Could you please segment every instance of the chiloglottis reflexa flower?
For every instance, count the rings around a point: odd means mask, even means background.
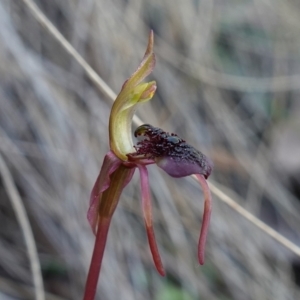
[[[155,164],[173,177],[182,177],[195,174],[202,187],[204,195],[204,207],[203,218],[198,247],[198,259],[200,264],[204,264],[204,252],[211,212],[211,195],[206,181],[212,170],[212,162],[204,155],[175,134],[166,133],[161,129],[148,124],[140,125],[133,134],[141,139],[135,146],[133,143],[131,133],[132,118],[139,104],[145,103],[152,98],[156,90],[156,81],[141,83],[152,71],[155,65],[155,56],[153,52],[153,32],[151,31],[145,55],[139,67],[124,84],[112,107],[109,122],[109,134],[110,150],[105,157],[100,172],[92,190],[90,200],[90,205],[87,216],[96,238],[93,254],[86,284],[84,300],[94,299],[108,232],[111,220],[123,190],[130,181],[136,169],[139,169],[143,215],[149,244],[155,267],[160,275],[164,276],[165,272],[157,246],[153,226],[151,202],[147,165]]]

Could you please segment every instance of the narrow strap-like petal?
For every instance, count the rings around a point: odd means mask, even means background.
[[[110,176],[122,163],[118,157],[114,155],[113,151],[109,151],[104,158],[102,166],[91,193],[90,198],[90,205],[87,213],[87,217],[93,231],[95,235],[96,233],[97,222],[98,216],[98,208],[101,200],[101,196],[103,192],[109,187],[111,181]]]
[[[165,272],[164,269],[159,252],[156,241],[153,227],[152,214],[151,200],[149,187],[148,174],[147,168],[143,165],[138,165],[139,170],[140,174],[141,184],[142,202],[142,206],[147,235],[150,248],[155,266],[158,272],[161,276],[165,276]]]
[[[195,174],[202,188],[204,196],[204,207],[202,224],[201,229],[198,246],[198,259],[200,264],[202,265],[204,264],[205,248],[208,231],[210,220],[212,208],[212,199],[210,190],[206,181],[203,175],[199,174]]]

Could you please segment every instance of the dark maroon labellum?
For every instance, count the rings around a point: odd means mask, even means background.
[[[144,138],[135,145],[136,152],[129,154],[129,158],[139,157],[141,156],[145,158],[154,159],[157,165],[167,172],[170,175],[174,177],[181,177],[193,174],[202,174],[207,179],[211,172],[213,164],[210,159],[187,143],[177,135],[173,133],[167,133],[161,129],[148,124],[145,124],[138,127],[134,132],[135,137],[140,137]]]

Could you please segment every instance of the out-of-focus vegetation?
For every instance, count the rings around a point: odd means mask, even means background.
[[[74,47],[117,93],[125,79],[134,71],[144,52],[150,28],[154,29],[157,64],[152,76],[158,83],[156,97],[138,111],[138,115],[147,123],[175,132],[212,158],[215,166],[211,179],[219,183],[222,189],[248,210],[299,246],[300,200],[300,6],[298,0],[251,1],[221,0],[158,1],[118,0],[35,0],[38,6]],[[86,218],[90,191],[108,147],[108,119],[111,103],[88,78],[82,69],[44,27],[38,23],[22,1],[0,0],[0,152],[7,164],[27,210],[39,253],[47,299],[81,299],[94,240]],[[146,240],[140,208],[139,184],[137,176],[125,190],[112,222],[99,283],[99,300],[129,299],[184,300],[196,299],[227,300],[300,299],[300,259],[214,197],[213,211],[207,249],[206,264],[202,267],[197,264],[196,248],[202,213],[202,196],[197,185],[190,179],[171,179],[154,167],[150,171],[156,233],[167,276],[161,279],[153,267]],[[33,299],[32,278],[23,237],[9,198],[0,180],[0,299]]]

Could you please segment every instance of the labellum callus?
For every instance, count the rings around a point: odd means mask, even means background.
[[[154,159],[157,165],[171,176],[174,177],[181,177],[188,176],[192,174],[201,174],[207,179],[211,172],[213,164],[209,158],[189,144],[177,135],[173,133],[167,133],[161,129],[148,124],[145,124],[138,127],[135,131],[135,136],[140,138],[140,140],[135,147],[136,152],[128,155],[132,159],[143,156],[150,159]]]

